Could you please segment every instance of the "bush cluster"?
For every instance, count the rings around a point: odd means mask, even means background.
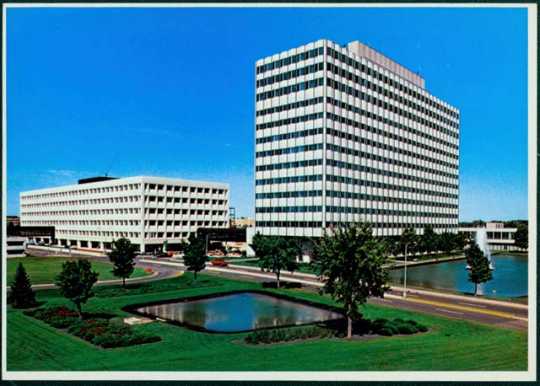
[[[315,326],[307,326],[309,327],[291,328],[286,328],[262,330],[258,330],[251,333],[245,337],[245,342],[249,344],[266,344],[290,341],[313,338],[325,338],[334,336],[332,330]]]
[[[146,343],[156,342],[162,340],[157,336],[151,336],[134,331],[134,329],[122,323],[115,323],[114,321],[105,319],[90,319],[77,322],[69,327],[68,332],[83,339],[103,348],[107,348],[122,347]]]
[[[156,342],[162,339],[157,336],[150,336],[134,330],[131,326],[125,325],[121,319],[119,320],[94,317],[89,319],[81,320],[76,312],[69,309],[63,306],[55,307],[40,308],[35,310],[25,311],[25,314],[40,320],[56,328],[63,329],[67,329],[67,332],[98,346],[105,348],[122,347],[146,343]]]
[[[25,311],[24,313],[37,319],[41,320],[50,325],[56,328],[66,328],[73,324],[79,319],[77,312],[71,310],[64,306],[60,306],[56,307],[52,307],[40,308],[33,310]]]
[[[371,329],[373,333],[386,336],[390,336],[398,334],[402,334],[407,335],[414,334],[420,332],[425,332],[429,329],[425,326],[420,324],[413,320],[403,320],[398,318],[393,320],[381,319],[374,320],[371,324]]]

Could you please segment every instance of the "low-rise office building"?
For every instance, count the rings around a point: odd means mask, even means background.
[[[166,240],[171,251],[200,227],[211,228],[229,227],[229,184],[156,177],[137,176],[125,178],[100,177],[80,180],[78,184],[66,186],[22,192],[20,196],[20,217],[22,226],[55,226],[55,244],[77,248],[84,248],[104,250],[110,249],[112,241],[122,237],[127,238],[143,252],[149,252],[160,248]]]
[[[485,227],[460,227],[458,230],[459,233],[463,233],[468,239],[475,239],[477,231],[484,230],[486,231],[486,237],[489,248],[491,251],[510,250],[520,249],[515,246],[515,233],[517,232],[517,228],[513,227],[504,227],[504,223],[494,222],[488,222]]]

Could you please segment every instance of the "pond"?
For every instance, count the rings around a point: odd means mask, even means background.
[[[213,332],[239,332],[265,328],[316,323],[343,318],[342,314],[318,307],[266,294],[251,292],[242,292],[201,299],[180,301],[163,304],[148,305],[134,309],[138,313],[156,317],[181,324],[195,329]]]
[[[509,298],[524,297],[528,295],[528,256],[522,256],[506,254],[492,256],[493,269],[491,281],[479,286],[479,293],[489,297],[505,297]],[[465,293],[474,293],[474,285],[468,279],[467,263],[464,259],[456,261],[411,267],[407,268],[407,284],[412,286],[455,291]],[[403,285],[403,269],[390,270],[390,278],[392,283]]]

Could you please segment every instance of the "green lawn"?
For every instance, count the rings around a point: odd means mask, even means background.
[[[294,272],[299,272],[303,273],[314,274],[316,273],[312,266],[308,263],[299,263],[298,266],[297,270]],[[230,264],[242,266],[259,267],[259,264],[258,260],[242,261],[234,261],[232,260],[227,262]]]
[[[32,284],[39,284],[54,283],[54,278],[61,270],[63,262],[71,259],[68,257],[32,257],[13,258],[7,259],[7,283],[11,284],[14,279],[17,265],[22,262],[31,280]],[[112,268],[112,264],[99,261],[91,260],[93,269],[99,273],[99,280],[106,280],[117,279],[111,272]],[[142,268],[136,268],[131,277],[138,277],[148,275]]]
[[[161,342],[116,349],[102,349],[62,332],[9,307],[7,313],[7,368],[11,371],[40,370],[70,370],[75,371],[100,370],[133,371],[144,370],[181,371],[249,371],[396,370],[527,370],[527,333],[383,307],[368,305],[361,310],[367,318],[393,318],[414,319],[430,328],[430,332],[408,336],[379,337],[367,340],[328,339],[286,343],[267,346],[248,346],[240,341],[247,334],[215,334],[198,332],[161,322],[156,322],[135,327],[162,338]],[[96,287],[96,295],[83,310],[87,312],[104,312],[128,316],[121,308],[130,304],[242,289],[262,288],[258,283],[235,281],[208,275],[199,275],[197,283],[193,285],[191,273],[180,277],[151,283],[131,285],[131,289]],[[278,290],[282,293],[327,304],[333,304],[332,299],[300,290]],[[59,296],[57,290],[38,291],[38,299],[53,304],[65,304],[65,300]]]

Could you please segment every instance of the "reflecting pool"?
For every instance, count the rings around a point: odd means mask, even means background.
[[[505,254],[491,256],[492,264],[494,269],[491,281],[479,286],[479,294],[496,297],[522,297],[528,295],[528,256],[521,256]],[[432,264],[407,268],[407,285],[436,289],[443,289],[467,293],[474,293],[474,284],[468,281],[468,273],[465,260]],[[403,284],[403,268],[390,271],[391,283],[398,284]]]
[[[344,315],[321,308],[265,294],[250,292],[244,292],[226,295],[220,295],[215,297],[195,300],[191,300],[155,305],[150,305],[136,309],[137,312],[184,324],[188,326],[215,332],[236,332],[252,330],[256,329],[289,325],[298,325],[340,319]]]

